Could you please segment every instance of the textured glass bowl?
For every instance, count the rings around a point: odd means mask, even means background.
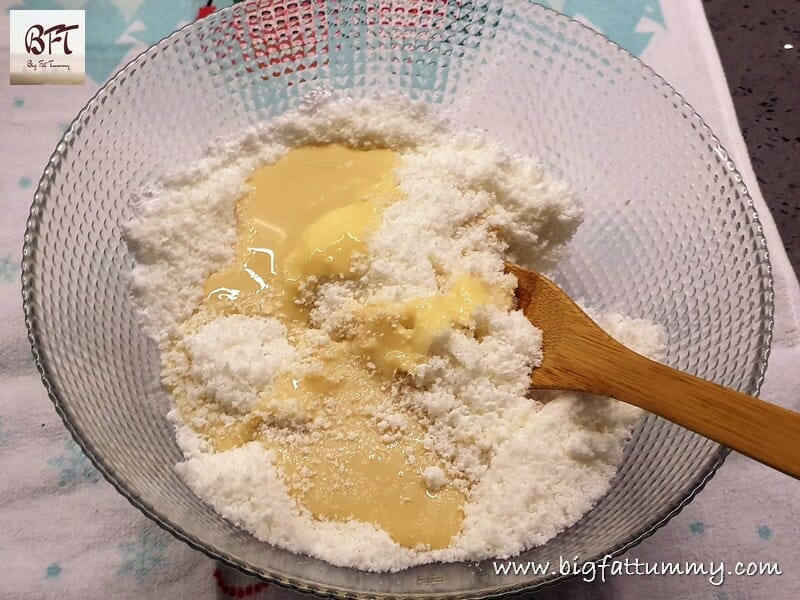
[[[394,92],[437,104],[459,124],[483,127],[513,148],[537,155],[572,184],[586,206],[586,220],[556,278],[577,299],[661,322],[669,332],[668,364],[753,395],[759,390],[769,350],[772,308],[770,266],[761,227],[741,178],[716,138],[690,106],[662,79],[608,40],[577,23],[525,1],[346,3],[274,0],[239,4],[179,31],[138,57],[99,91],[70,126],[47,165],[35,195],[25,240],[23,271],[24,307],[32,345],[44,383],[67,427],[104,475],[137,507],[175,535],[217,559],[264,579],[320,594],[477,597],[534,588],[560,579],[553,575],[500,576],[486,563],[430,565],[392,574],[361,573],[267,546],[222,519],[193,495],[172,470],[181,457],[166,417],[168,398],[158,385],[158,354],[135,319],[125,280],[133,264],[120,235],[131,214],[131,194],[170,165],[192,162],[211,141],[293,108],[304,93],[323,86],[354,97]],[[559,556],[592,559],[624,551],[663,524],[693,496],[724,459],[724,448],[651,415],[638,426],[611,490],[583,520],[548,543],[523,554],[520,560],[557,561]]]

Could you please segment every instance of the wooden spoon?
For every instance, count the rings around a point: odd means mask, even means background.
[[[800,478],[800,414],[670,368],[639,355],[613,339],[596,324],[557,286],[542,275],[508,263],[505,269],[518,278],[517,303],[531,322],[542,330],[544,359],[541,366],[533,370],[532,383],[533,388],[579,391],[608,396],[632,404],[687,428],[796,478]]]

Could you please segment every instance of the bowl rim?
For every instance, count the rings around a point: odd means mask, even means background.
[[[274,571],[268,573],[249,563],[220,551],[161,516],[156,508],[131,491],[117,478],[113,469],[84,437],[74,422],[71,410],[51,381],[54,371],[40,342],[42,337],[35,308],[36,272],[33,258],[38,250],[37,241],[40,214],[46,204],[48,186],[66,148],[66,143],[84,116],[98,103],[109,87],[116,83],[151,55],[200,22],[196,20],[182,26],[141,52],[109,78],[85,104],[64,132],[47,162],[36,188],[26,225],[22,255],[21,276],[23,308],[28,338],[37,370],[56,411],[75,442],[107,481],[132,505],[163,529],[206,556],[249,576],[293,590],[327,598],[449,598],[463,600],[506,597],[551,587],[577,577],[577,573],[552,577],[536,583],[522,583],[482,590],[477,589],[459,592],[401,594],[360,592],[312,583]],[[763,382],[771,350],[774,321],[774,283],[767,241],[753,199],[733,161],[709,126],[688,101],[667,81],[638,57],[601,33],[575,19],[544,5],[528,0],[528,4],[573,28],[578,27],[596,38],[598,44],[605,43],[621,56],[623,61],[630,61],[648,77],[663,86],[699,126],[699,132],[707,137],[708,143],[724,153],[729,170],[741,183],[742,203],[749,208],[757,242],[764,258],[756,263],[757,268],[763,269],[763,323],[764,341],[757,365],[751,374],[753,381],[752,395],[758,395]],[[604,556],[592,557],[584,562],[594,562],[619,556],[655,533],[688,505],[714,476],[730,452],[729,448],[718,444],[709,465],[691,481],[691,491],[683,498],[668,508],[658,520],[632,533],[627,540]],[[242,2],[217,11],[201,20],[220,21],[242,10]]]

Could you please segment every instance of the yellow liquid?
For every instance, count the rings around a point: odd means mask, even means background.
[[[405,547],[446,548],[462,526],[465,492],[447,483],[434,493],[426,488],[421,473],[428,467],[445,467],[437,456],[423,447],[424,427],[410,414],[401,433],[385,440],[373,412],[380,407],[397,375],[409,372],[424,361],[437,337],[449,328],[474,326],[473,313],[477,307],[491,303],[505,305],[510,298],[492,291],[478,278],[465,274],[445,294],[396,305],[365,305],[356,314],[357,332],[349,338],[330,343],[317,357],[325,365],[324,374],[311,377],[283,377],[261,399],[261,409],[232,425],[216,425],[205,430],[220,452],[256,439],[275,451],[290,493],[318,518],[372,522]],[[208,303],[224,311],[274,315],[284,321],[291,339],[309,326],[305,308],[297,301],[304,282],[354,277],[354,260],[366,252],[366,241],[380,224],[381,209],[401,196],[392,174],[398,158],[391,150],[354,150],[335,145],[294,149],[279,161],[256,172],[249,182],[254,190],[237,204],[237,244],[234,264],[208,278],[204,287]],[[311,421],[321,417],[329,423],[309,445],[281,444],[260,434],[261,425]]]
[[[321,270],[320,274],[333,274],[333,267],[344,269],[351,255],[363,248],[364,237],[377,225],[380,206],[397,198],[398,193],[392,172],[396,164],[396,154],[388,150],[359,151],[336,145],[296,148],[274,164],[261,168],[247,181],[254,190],[237,203],[237,233],[236,258],[231,266],[209,277],[205,283],[204,292],[211,299],[231,300],[259,293],[271,287],[279,294],[286,291],[279,289],[285,280],[298,275],[296,266],[290,274],[289,260],[293,252],[298,256],[303,254]],[[335,233],[331,233],[329,225],[337,227]]]

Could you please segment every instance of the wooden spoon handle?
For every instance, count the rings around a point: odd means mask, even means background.
[[[573,390],[610,396],[642,408],[703,435],[800,480],[800,414],[675,370],[641,356],[613,339],[586,315],[560,288],[543,276],[509,263],[505,269],[517,278],[516,302],[531,322],[542,330],[544,359],[532,373],[532,387],[538,389]]]
[[[616,362],[612,374],[606,371],[604,384],[608,395],[633,404],[683,426],[796,478],[800,478],[800,414],[673,369],[650,360],[622,346],[617,346],[608,356],[610,362]]]

